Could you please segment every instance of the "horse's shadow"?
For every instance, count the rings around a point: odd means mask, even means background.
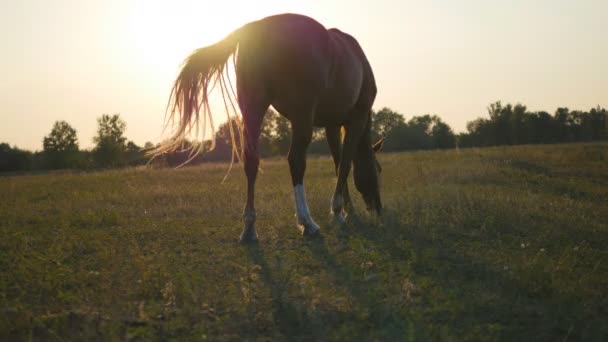
[[[383,322],[384,327],[376,326],[380,330],[384,330],[382,335],[389,338],[403,336],[409,327],[407,319],[379,301],[377,297],[370,297],[369,292],[370,287],[379,288],[381,284],[365,281],[359,267],[341,261],[339,256],[333,252],[328,244],[328,240],[322,235],[302,240],[302,246],[310,250],[313,257],[331,274],[336,287],[347,294],[352,305],[351,312],[335,311],[325,306],[321,308],[311,308],[299,299],[291,297],[288,293],[290,282],[296,281],[293,277],[293,270],[284,268],[289,266],[282,263],[280,258],[269,263],[262,244],[245,245],[250,261],[260,266],[260,275],[262,280],[271,291],[273,316],[274,322],[283,336],[292,338],[297,337],[306,339],[327,337],[335,327],[331,322],[349,322],[360,321],[362,312],[374,318],[374,322]],[[365,218],[351,213],[347,227],[342,227],[329,223],[326,230],[333,230],[340,240],[345,239],[347,234],[361,234],[366,228]],[[378,331],[370,331],[365,333],[374,333]]]
[[[278,329],[283,337],[291,339],[315,339],[321,336],[321,330],[314,320],[306,319],[310,315],[305,306],[291,299],[288,293],[289,287],[293,272],[292,271],[282,272],[285,267],[279,258],[274,262],[274,265],[269,264],[262,245],[257,243],[244,246],[251,261],[260,267],[260,276],[266,287],[270,289],[272,301],[272,309],[273,323]],[[253,326],[251,330],[257,330],[257,326]]]

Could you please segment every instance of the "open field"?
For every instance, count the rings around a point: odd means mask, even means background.
[[[310,157],[305,181],[311,212],[322,228],[322,238],[304,240],[296,230],[289,172],[286,161],[263,161],[257,185],[256,199],[260,244],[242,246],[238,241],[246,183],[240,166],[234,168],[225,184],[220,184],[227,165],[211,165],[173,170],[132,169],[91,173],[0,177],[0,339],[70,340],[77,339],[194,340],[236,340],[243,337],[253,340],[363,339],[368,340],[538,340],[561,341],[608,340],[608,144],[577,144],[440,151],[381,155],[384,209],[382,223],[365,213],[363,203],[350,184],[356,210],[343,227],[329,225],[329,203],[335,181],[332,162],[327,158]]]

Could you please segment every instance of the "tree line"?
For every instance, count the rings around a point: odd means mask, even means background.
[[[495,102],[488,107],[488,118],[479,118],[467,124],[467,133],[459,136],[459,146],[465,147],[482,146],[558,143],[608,140],[607,110],[598,106],[586,112],[577,110],[571,111],[567,108],[558,108],[553,115],[544,111],[530,112],[522,103],[514,106],[510,104],[504,105],[500,102]]]
[[[119,167],[144,164],[146,160],[144,150],[153,146],[151,143],[147,143],[143,148],[137,145],[132,141],[128,141],[124,135],[126,128],[126,123],[121,119],[119,114],[104,114],[97,119],[98,126],[96,135],[93,139],[95,146],[92,150],[84,150],[80,149],[76,130],[66,121],[56,121],[53,125],[49,134],[43,138],[43,151],[33,152],[21,149],[16,146],[12,147],[7,143],[0,143],[0,172],[66,169],[93,169]]]
[[[608,140],[608,112],[599,106],[588,111],[571,111],[567,108],[558,108],[553,115],[543,111],[531,112],[523,104],[503,104],[499,101],[488,105],[488,116],[467,123],[467,132],[457,134],[437,115],[413,116],[408,120],[401,114],[386,107],[372,113],[372,133],[374,141],[385,136],[384,150],[389,151],[403,151],[508,145],[557,143]],[[155,147],[150,141],[142,147],[124,137],[126,124],[118,114],[104,114],[97,119],[98,129],[94,139],[95,147],[90,150],[80,150],[76,130],[63,120],[55,122],[49,134],[43,138],[43,150],[39,152],[26,151],[5,143],[0,143],[0,172],[63,169],[94,169],[140,165],[148,163],[149,159],[144,152]],[[217,161],[229,161],[232,157],[230,125],[237,134],[236,141],[240,140],[237,128],[239,122],[229,121],[220,126],[214,138],[215,148],[205,153],[193,156],[192,149],[209,150],[213,142],[205,140],[200,147],[198,142],[185,141],[180,151],[164,154],[152,160],[152,165],[174,167],[187,162],[194,164]],[[290,125],[289,121],[272,110],[268,110],[263,120],[259,150],[262,157],[285,156],[288,152],[291,140]],[[323,129],[315,129],[308,152],[314,154],[330,154]]]

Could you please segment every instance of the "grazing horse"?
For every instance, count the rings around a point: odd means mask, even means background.
[[[381,213],[382,208],[378,180],[379,166],[374,153],[382,144],[371,145],[371,110],[377,91],[373,72],[361,47],[353,37],[337,29],[327,29],[312,18],[295,14],[280,14],[245,24],[215,44],[195,50],[185,61],[172,89],[168,105],[169,122],[177,122],[177,128],[171,137],[157,149],[157,153],[175,150],[193,129],[199,130],[201,115],[203,132],[208,120],[213,128],[208,95],[213,87],[219,85],[226,110],[230,114],[230,106],[236,112],[233,100],[236,96],[242,116],[240,131],[240,150],[232,132],[233,155],[242,155],[247,181],[247,199],[243,216],[245,226],[240,238],[244,241],[257,241],[255,226],[254,189],[259,163],[258,143],[263,117],[270,105],[291,122],[292,138],[288,158],[295,198],[296,218],[303,235],[319,234],[319,225],[312,219],[307,203],[303,181],[306,165],[306,151],[311,139],[314,127],[324,127],[335,165],[338,179],[331,203],[331,212],[339,222],[345,219],[344,209],[349,203],[347,179],[352,163],[356,188],[362,195],[368,209]],[[236,77],[236,95],[225,71],[231,55]]]

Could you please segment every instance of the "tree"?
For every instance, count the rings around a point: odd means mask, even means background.
[[[143,165],[146,161],[144,149],[137,145],[132,141],[128,141],[126,145],[125,152],[126,160],[129,165]]]
[[[591,109],[589,114],[592,127],[592,135],[594,140],[604,140],[608,139],[608,112],[604,109],[599,106],[595,108]]]
[[[311,154],[323,155],[327,155],[331,153],[326,137],[325,130],[324,128],[315,127],[313,130],[312,139],[307,151]]]
[[[432,130],[433,118],[429,114],[421,116],[415,116],[410,119],[408,123],[409,132],[408,133],[408,149],[430,149],[433,145],[431,134]]]
[[[488,108],[488,113],[490,117],[490,121],[494,131],[493,133],[495,141],[497,145],[509,145],[512,143],[511,140],[510,127],[511,129],[511,119],[513,108],[511,104],[507,104],[504,108],[499,100],[495,103],[491,104]]]
[[[7,143],[0,143],[0,172],[21,171],[25,171],[31,168],[32,153],[15,147],[11,148],[11,146]]]
[[[204,156],[209,160],[222,160],[229,161],[234,159],[235,162],[239,160],[240,156],[232,154],[235,153],[244,152],[244,141],[241,141],[241,134],[240,130],[242,125],[242,121],[239,117],[231,119],[220,126],[216,133],[214,150]],[[206,147],[204,151],[208,150]]]
[[[69,125],[66,121],[56,121],[49,135],[45,136],[43,140],[43,150],[47,166],[54,169],[61,168],[76,167],[78,156],[78,144],[76,130]]]
[[[98,125],[97,134],[93,140],[96,144],[94,151],[94,157],[98,166],[103,167],[107,167],[120,166],[125,164],[126,138],[123,136],[126,129],[126,124],[120,117],[118,113],[111,116],[107,114],[104,114],[97,119]]]
[[[556,133],[555,124],[550,114],[541,110],[540,112],[528,113],[524,116],[524,127],[522,131],[525,137],[524,142],[536,144],[541,143],[550,143],[555,141],[557,132]]]
[[[510,143],[514,145],[527,143],[527,137],[526,132],[524,128],[526,119],[530,114],[525,110],[527,110],[526,106],[518,103],[513,108],[510,119],[509,124],[509,139]]]
[[[388,136],[392,130],[396,127],[405,123],[405,120],[403,116],[387,107],[383,107],[382,109],[377,112],[372,112],[372,141],[375,141],[382,137]]]
[[[56,121],[49,135],[44,137],[43,142],[43,147],[45,152],[59,152],[78,151],[78,144],[76,132],[66,121]]]
[[[291,144],[292,135],[291,132],[291,124],[288,119],[275,112],[274,119],[275,117],[274,132],[274,136],[273,143],[276,149],[277,153],[282,156],[286,156],[288,154]]]
[[[285,156],[289,150],[291,143],[291,130],[289,121],[274,110],[269,109],[266,113],[263,119],[260,137],[260,154],[265,157],[267,156],[280,155]]]
[[[556,111],[554,116],[557,128],[556,126],[557,133],[556,131],[558,141],[564,142],[572,140],[570,129],[571,123],[571,117],[569,109],[566,107],[559,107]]]
[[[546,143],[602,140],[608,138],[607,115],[606,110],[600,107],[592,108],[589,112],[581,111],[571,111],[567,108],[558,108],[553,116],[546,112],[528,112],[526,106],[519,104],[513,106],[509,104],[503,106],[500,101],[488,105],[489,119],[479,118],[467,124],[468,133],[459,135],[459,146],[465,147],[470,146],[481,146],[504,145]]]
[[[431,134],[433,142],[433,147],[441,149],[447,148],[451,148],[455,147],[456,143],[456,138],[450,126],[445,123],[437,116],[433,116],[432,119],[433,125],[431,130]]]

